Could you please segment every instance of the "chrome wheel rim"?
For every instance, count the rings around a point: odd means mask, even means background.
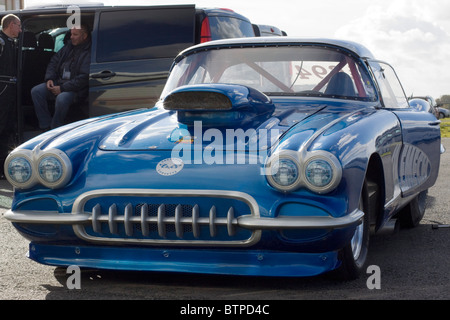
[[[360,225],[358,225],[352,238],[351,242],[351,246],[354,260],[356,261],[359,257],[361,252],[363,239],[364,226],[364,222],[362,221]]]
[[[354,260],[355,261],[357,261],[361,253],[363,244],[364,228],[364,219],[362,219],[360,224],[357,227],[353,236],[351,240],[351,247]],[[363,202],[361,198],[359,206],[359,210],[363,211]]]

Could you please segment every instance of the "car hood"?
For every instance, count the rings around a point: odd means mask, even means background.
[[[344,101],[338,102],[331,100],[323,101],[319,99],[292,97],[274,100],[259,92],[243,86],[231,85],[206,86],[202,85],[184,87],[171,94],[153,109],[138,116],[133,116],[106,136],[99,145],[100,149],[113,151],[160,150],[171,150],[182,145],[189,145],[196,148],[220,150],[249,151],[253,148],[269,148],[278,143],[282,137],[289,135],[290,131],[301,132],[304,140],[317,133],[320,128],[324,128],[336,119],[340,118],[344,115],[355,111],[355,106]]]

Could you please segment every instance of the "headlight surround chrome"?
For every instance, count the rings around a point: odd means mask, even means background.
[[[60,188],[66,185],[69,181],[71,177],[72,173],[72,165],[69,159],[65,153],[57,149],[53,149],[45,152],[39,156],[36,162],[36,169],[37,173],[36,175],[40,183],[49,188],[55,189]]]
[[[30,188],[36,184],[37,180],[35,175],[35,171],[33,165],[33,158],[31,150],[19,150],[10,154],[7,158],[4,164],[4,170],[7,180],[15,187],[19,189],[23,189]]]
[[[305,187],[316,193],[323,194],[328,193],[335,189],[340,183],[342,176],[342,168],[338,159],[331,153],[322,150],[318,151],[306,152],[301,156],[299,152],[288,150],[283,150],[270,157],[266,165],[266,176],[269,183],[272,187],[284,192],[291,192],[299,189]]]

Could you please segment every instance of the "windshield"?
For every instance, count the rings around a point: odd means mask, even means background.
[[[174,66],[163,93],[163,98],[171,91],[176,88],[185,85],[218,83],[239,84],[254,88],[268,95],[291,95],[329,97],[336,98],[369,101],[376,101],[376,92],[368,74],[362,63],[349,55],[332,48],[303,46],[281,47],[223,48],[197,52],[186,57],[180,61]]]

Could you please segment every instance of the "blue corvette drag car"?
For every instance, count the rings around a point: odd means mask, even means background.
[[[311,276],[335,270],[345,278],[352,279],[365,271],[370,236],[397,221],[408,227],[417,226],[424,215],[427,190],[434,185],[439,171],[441,144],[439,121],[435,116],[409,103],[394,71],[389,64],[374,59],[370,51],[355,43],[333,40],[302,40],[285,37],[223,40],[198,45],[181,52],[175,60],[166,86],[159,102],[152,108],[84,120],[45,133],[23,144],[11,153],[4,165],[8,180],[16,188],[12,208],[5,215],[23,236],[30,240],[29,257],[40,263],[56,266],[74,265],[94,268],[270,276]]]

